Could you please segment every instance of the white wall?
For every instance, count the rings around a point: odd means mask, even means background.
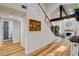
[[[16,43],[21,41],[21,25],[19,21],[13,21],[13,43]]]
[[[54,40],[55,38],[55,36],[53,34],[44,22],[44,18],[45,20],[44,15],[40,8],[39,9],[37,4],[29,4],[28,6],[28,10],[26,11],[30,11],[26,13],[28,13],[27,17],[28,16],[26,24],[28,25],[26,25],[27,29],[26,28],[27,36],[27,40],[25,40],[25,46],[26,54],[28,54],[36,50],[37,49],[38,49],[46,45],[47,44],[48,44]],[[31,32],[29,30],[29,19],[33,19],[36,20],[41,21],[41,31],[37,31]]]
[[[3,37],[3,29],[2,24],[2,20],[0,18],[0,47],[2,45]]]
[[[57,25],[60,27],[60,34],[64,34],[65,31],[63,31],[69,29],[74,31],[75,32],[79,30],[79,25],[78,27],[79,22],[77,22],[75,18],[69,18],[71,19],[66,19],[62,21],[60,21],[52,22],[52,23],[54,26]],[[71,23],[71,26],[67,27],[66,25],[68,21],[69,22]]]
[[[27,40],[27,33],[26,28],[27,30],[26,26],[26,22],[27,16],[25,16],[25,17],[21,19],[21,45],[24,49],[25,47],[25,42],[26,44],[28,43],[24,41]]]
[[[13,35],[13,21],[9,21],[9,38],[11,39]]]
[[[24,49],[25,47],[25,41],[23,40],[25,40],[23,36],[24,36],[24,25],[22,20],[21,23],[21,45]]]

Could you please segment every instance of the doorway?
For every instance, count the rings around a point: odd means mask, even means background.
[[[13,41],[9,39],[9,22],[7,21],[3,21],[3,44],[6,44],[10,42],[11,44],[12,42]]]
[[[14,43],[21,42],[21,22],[17,20],[3,20],[3,44],[8,43]]]
[[[3,23],[4,35],[4,40],[9,39],[9,22],[5,21]]]

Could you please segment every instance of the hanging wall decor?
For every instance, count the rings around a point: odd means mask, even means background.
[[[37,20],[30,19],[29,22],[29,31],[41,31],[41,21],[37,21]]]

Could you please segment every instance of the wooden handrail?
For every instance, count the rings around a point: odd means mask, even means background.
[[[62,10],[64,12],[67,17],[68,15],[68,14],[63,6],[64,5],[60,5],[60,9],[62,13]]]
[[[38,4],[42,10],[45,15],[48,19],[49,20],[50,20],[43,8],[39,2]]]
[[[38,4],[45,15],[45,18],[46,16],[51,25],[53,25],[50,21],[50,19],[43,8],[39,2]]]
[[[50,19],[50,22],[62,20],[71,18],[75,18],[77,16],[75,14],[71,14],[71,15],[59,17],[58,18]]]

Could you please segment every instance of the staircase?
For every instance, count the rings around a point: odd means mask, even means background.
[[[50,19],[46,12],[43,8],[41,4],[38,4],[41,9],[43,12],[45,16],[45,20],[44,21],[46,25],[49,29],[51,32],[51,33],[55,34],[53,29],[53,32],[52,30],[53,28],[51,27],[54,27],[52,23],[51,24]]]
[[[33,55],[33,56],[45,56],[45,55],[50,55],[50,56],[53,56],[56,55],[57,56],[57,55],[69,55],[68,51],[69,52],[69,42],[68,41],[62,40],[61,38],[59,39],[59,38],[52,42],[51,43],[39,49],[37,49],[37,50],[30,54],[29,55]],[[42,7],[41,4],[38,4],[41,9],[42,10],[45,16],[45,19],[44,22],[46,26],[46,29],[48,29],[52,37],[53,34],[51,30],[51,26],[53,26],[53,24],[50,22],[50,20],[48,16]],[[59,52],[57,53],[56,49],[63,47],[65,50],[63,50],[63,52]],[[60,40],[57,43],[56,40]],[[65,46],[62,46],[62,45],[65,45]],[[57,54],[60,53],[60,54]],[[68,44],[66,45],[66,44]],[[66,47],[64,48],[64,47]],[[54,35],[55,36],[55,35]],[[61,40],[60,39],[61,39]],[[65,49],[66,48],[66,49]]]

